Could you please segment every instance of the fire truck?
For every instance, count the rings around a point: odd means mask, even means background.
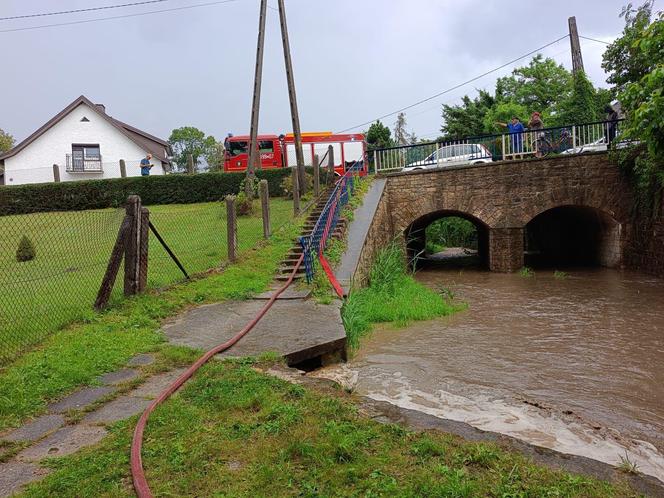
[[[314,155],[318,155],[320,167],[327,167],[329,159],[328,154],[329,146],[332,146],[335,173],[342,176],[348,168],[353,167],[359,170],[361,175],[366,175],[367,171],[366,148],[366,142],[364,134],[334,134],[330,132],[312,132],[302,134],[302,145],[305,166],[312,166]],[[261,168],[266,169],[273,169],[296,166],[295,142],[294,135],[289,133],[280,135],[258,135],[257,139],[260,156]],[[232,136],[226,139],[224,144],[225,150],[224,171],[229,172],[245,171],[248,164],[248,151],[249,135],[242,136]]]

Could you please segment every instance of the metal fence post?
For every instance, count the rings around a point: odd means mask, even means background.
[[[130,195],[127,200],[126,211],[126,216],[130,218],[130,228],[125,245],[125,261],[124,292],[125,296],[135,295],[138,291],[139,287],[140,259],[139,255],[140,249],[141,227],[141,201],[139,196],[135,195]]]
[[[505,161],[505,156],[506,156],[505,152],[506,142],[505,138],[505,134],[501,134],[502,146],[501,150],[502,154],[502,160]]]
[[[300,213],[300,206],[299,183],[299,176],[296,167],[292,167],[291,170],[292,183],[293,197],[293,208],[294,216],[298,216]]]
[[[576,153],[576,126],[574,125],[572,125],[572,149],[573,153]]]
[[[127,176],[126,169],[126,164],[124,159],[120,159],[119,162],[120,174],[122,178],[125,178]]]
[[[54,182],[58,183],[61,181],[60,178],[60,174],[59,167],[57,164],[53,164],[53,168]]]
[[[313,159],[313,184],[314,196],[317,197],[320,195],[320,179],[319,160],[319,156],[316,154],[314,154]]]
[[[269,238],[271,234],[270,220],[269,203],[269,189],[267,180],[264,179],[259,182],[259,192],[260,196],[261,204],[263,227],[263,233],[265,239]]]
[[[227,236],[228,256],[229,262],[235,262],[237,258],[237,221],[235,200],[236,200],[235,196],[230,195],[226,197],[227,225]]]
[[[147,287],[148,268],[149,250],[148,244],[149,240],[149,209],[141,206],[140,215],[140,229],[139,252],[139,259],[138,263],[139,267],[138,278],[138,292],[143,292]]]

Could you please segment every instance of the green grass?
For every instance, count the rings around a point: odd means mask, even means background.
[[[554,278],[563,280],[569,277],[569,275],[568,273],[563,271],[555,270],[554,273]]]
[[[108,261],[124,212],[120,209],[99,210],[41,213],[0,217],[0,366],[14,359],[22,352],[37,344],[51,333],[74,320],[93,320],[92,307]],[[154,206],[150,207],[151,220],[191,275],[219,266],[227,260],[226,219],[224,203],[212,203]],[[158,288],[183,280],[183,276],[156,239],[150,236],[150,256],[148,268],[148,286]],[[239,251],[245,251],[254,246],[262,237],[262,222],[259,211],[253,217],[240,217],[238,221]],[[290,202],[274,198],[271,202],[271,219],[273,227],[281,226],[290,218],[292,210]],[[20,263],[15,260],[19,242],[24,235],[29,237],[37,251],[35,260]],[[112,296],[112,305],[122,301],[122,269]]]
[[[349,344],[353,348],[359,347],[360,339],[371,330],[372,324],[390,322],[403,327],[412,321],[431,319],[451,314],[465,306],[452,303],[444,292],[438,293],[417,282],[407,270],[402,251],[395,243],[379,253],[371,269],[368,288],[352,290],[342,309],[342,316]]]
[[[298,233],[298,227],[291,225],[274,234],[270,242],[261,244],[258,249],[247,252],[237,264],[227,267],[223,272],[176,286],[159,293],[153,292],[135,297],[102,314],[90,315],[86,321],[76,323],[52,334],[42,342],[39,348],[24,355],[18,360],[0,371],[0,429],[17,425],[27,418],[43,412],[47,403],[65,395],[81,385],[92,384],[98,375],[119,368],[137,353],[159,349],[164,339],[159,331],[162,320],[179,312],[187,306],[230,299],[243,299],[264,290],[271,281],[279,262],[292,244],[293,237]]]
[[[530,267],[524,266],[518,272],[520,276],[526,278],[530,278],[535,276],[535,273]]]
[[[515,497],[637,497],[625,484],[609,484],[536,465],[521,455],[509,452],[494,444],[465,442],[457,437],[434,431],[415,433],[393,424],[380,424],[361,415],[349,395],[340,390],[320,392],[271,377],[256,370],[257,365],[247,359],[208,363],[178,394],[155,411],[147,427],[142,460],[154,496],[282,497],[329,497],[333,496],[372,497],[467,497],[474,496]],[[111,427],[111,434],[98,445],[71,456],[49,461],[54,471],[41,482],[29,486],[23,495],[28,497],[81,496],[134,497],[129,470],[129,449],[135,417]]]

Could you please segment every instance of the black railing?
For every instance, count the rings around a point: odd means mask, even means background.
[[[611,142],[619,138],[619,132],[622,120],[587,123],[532,130],[526,129],[522,132],[463,137],[403,146],[399,146],[377,149],[370,152],[376,171],[391,171],[435,168],[458,164],[471,164],[532,157],[539,157],[555,154],[576,154],[592,152],[606,151]]]
[[[66,171],[72,173],[102,172],[102,160],[101,156],[93,158],[85,158],[68,154],[66,156]]]

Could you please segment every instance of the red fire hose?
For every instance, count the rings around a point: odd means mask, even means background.
[[[302,262],[304,254],[298,260],[286,283],[275,292],[252,320],[232,338],[208,351],[192,365],[148,406],[141,416],[135,429],[132,442],[130,462],[134,488],[139,498],[149,498],[153,497],[144,473],[141,454],[144,431],[151,413],[174,393],[202,366],[213,356],[226,350],[235,344],[255,326],[271,307],[281,293],[285,291],[293,281],[294,277]]]

